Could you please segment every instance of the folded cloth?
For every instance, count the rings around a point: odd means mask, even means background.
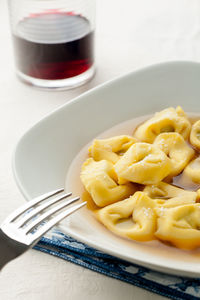
[[[93,271],[101,273],[105,275],[128,283],[145,289],[169,298],[178,300],[187,299],[191,300],[196,299],[200,299],[200,279],[195,279],[179,277],[165,274],[142,267],[107,254],[97,250],[66,235],[60,229],[55,227],[44,237],[37,244],[34,249],[50,254],[79,265],[89,269]]]

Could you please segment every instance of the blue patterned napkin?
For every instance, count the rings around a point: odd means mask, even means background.
[[[101,273],[105,275],[131,284],[172,299],[186,299],[191,300],[196,299],[200,299],[200,279],[190,279],[168,275],[147,269],[147,268],[136,265],[107,254],[90,247],[66,235],[57,228],[53,228],[46,236],[42,238],[34,248],[37,250],[50,254],[79,265],[89,269],[93,271]]]

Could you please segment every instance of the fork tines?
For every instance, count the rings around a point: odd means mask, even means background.
[[[86,202],[82,202],[68,207],[67,206],[80,200],[80,197],[71,198],[66,201],[61,201],[73,195],[70,193],[61,193],[65,190],[62,188],[45,194],[34,199],[25,204],[10,215],[7,218],[4,222],[1,227],[6,234],[12,238],[16,239],[20,242],[25,243],[30,245],[37,240],[43,235],[51,228],[63,219],[77,210],[86,205]],[[17,232],[20,232],[19,237],[17,237]],[[44,201],[52,197],[54,197],[48,201]]]

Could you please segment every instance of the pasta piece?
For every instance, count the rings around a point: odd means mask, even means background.
[[[193,124],[190,135],[190,143],[199,150],[200,150],[200,120],[199,120]]]
[[[119,185],[116,183],[117,177],[113,167],[113,164],[105,160],[100,161],[96,163],[92,158],[88,158],[85,162],[82,167],[81,174],[81,179],[87,191],[88,191],[96,205],[100,207],[107,205],[126,198],[132,194],[136,191],[136,186],[130,183],[123,185]]]
[[[184,139],[187,139],[190,133],[191,125],[184,112],[180,106],[175,109],[171,107],[156,113],[153,117],[145,122],[137,128],[134,134],[135,137],[140,140],[144,142],[151,143],[153,143],[155,139],[160,133],[169,132],[177,132],[182,135]]]
[[[134,195],[127,199],[110,205],[103,208],[97,211],[97,216],[98,220],[106,226],[110,230],[116,234],[123,237],[127,237],[134,240],[141,241],[148,241],[154,239],[154,233],[156,229],[156,215],[154,211],[155,202],[148,197],[145,193],[141,192],[136,192]]]
[[[200,183],[200,157],[199,157],[195,159],[190,162],[184,170],[183,175],[184,176],[185,176],[189,177],[192,181],[196,183]]]
[[[158,215],[162,215],[163,211],[166,209],[175,207],[189,204],[196,203],[196,198],[192,197],[192,194],[189,198],[188,195],[183,195],[181,196],[175,197],[168,200],[158,199],[156,199],[154,200],[157,205],[157,208],[156,206],[155,210]]]
[[[194,150],[190,147],[179,133],[173,132],[169,132],[171,133],[162,133],[155,138],[154,145],[156,146],[166,153],[171,160],[172,164],[172,169],[169,175],[169,176],[173,177],[178,175],[187,165],[194,155],[195,154]]]
[[[90,155],[92,156],[94,160],[98,161],[104,159],[113,163],[116,163],[119,159],[121,155],[129,149],[129,147],[137,141],[136,139],[130,136],[124,135],[120,135],[122,136],[116,136],[111,138],[99,140],[94,140],[93,144],[90,146],[89,151]]]
[[[157,221],[158,230],[154,233],[156,237],[163,241],[171,242],[174,245],[179,248],[190,250],[200,246],[200,204],[196,203],[197,204],[191,204],[179,206],[173,208],[165,209],[160,215]]]
[[[195,202],[197,198],[197,193],[192,191],[188,191],[174,186],[170,184],[164,182],[160,182],[156,185],[149,185],[144,188],[143,192],[147,193],[148,196],[154,199],[159,199],[157,198],[165,199],[169,201],[168,199],[176,197],[185,197],[189,199],[191,199],[192,202]]]
[[[118,182],[121,184],[125,182],[129,181],[142,184],[155,184],[159,182],[168,175],[171,171],[171,164],[170,160],[163,151],[162,151],[157,147],[153,145],[145,143],[136,143],[129,148],[129,149],[121,158],[115,165],[115,169],[118,176]]]

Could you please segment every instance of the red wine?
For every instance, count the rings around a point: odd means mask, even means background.
[[[15,57],[18,70],[27,75],[36,78],[50,80],[64,79],[76,76],[88,70],[92,65],[94,60],[93,47],[94,32],[91,29],[89,21],[85,18],[79,15],[72,15],[65,13],[52,13],[50,14],[42,14],[34,15],[19,22],[13,35]]]

